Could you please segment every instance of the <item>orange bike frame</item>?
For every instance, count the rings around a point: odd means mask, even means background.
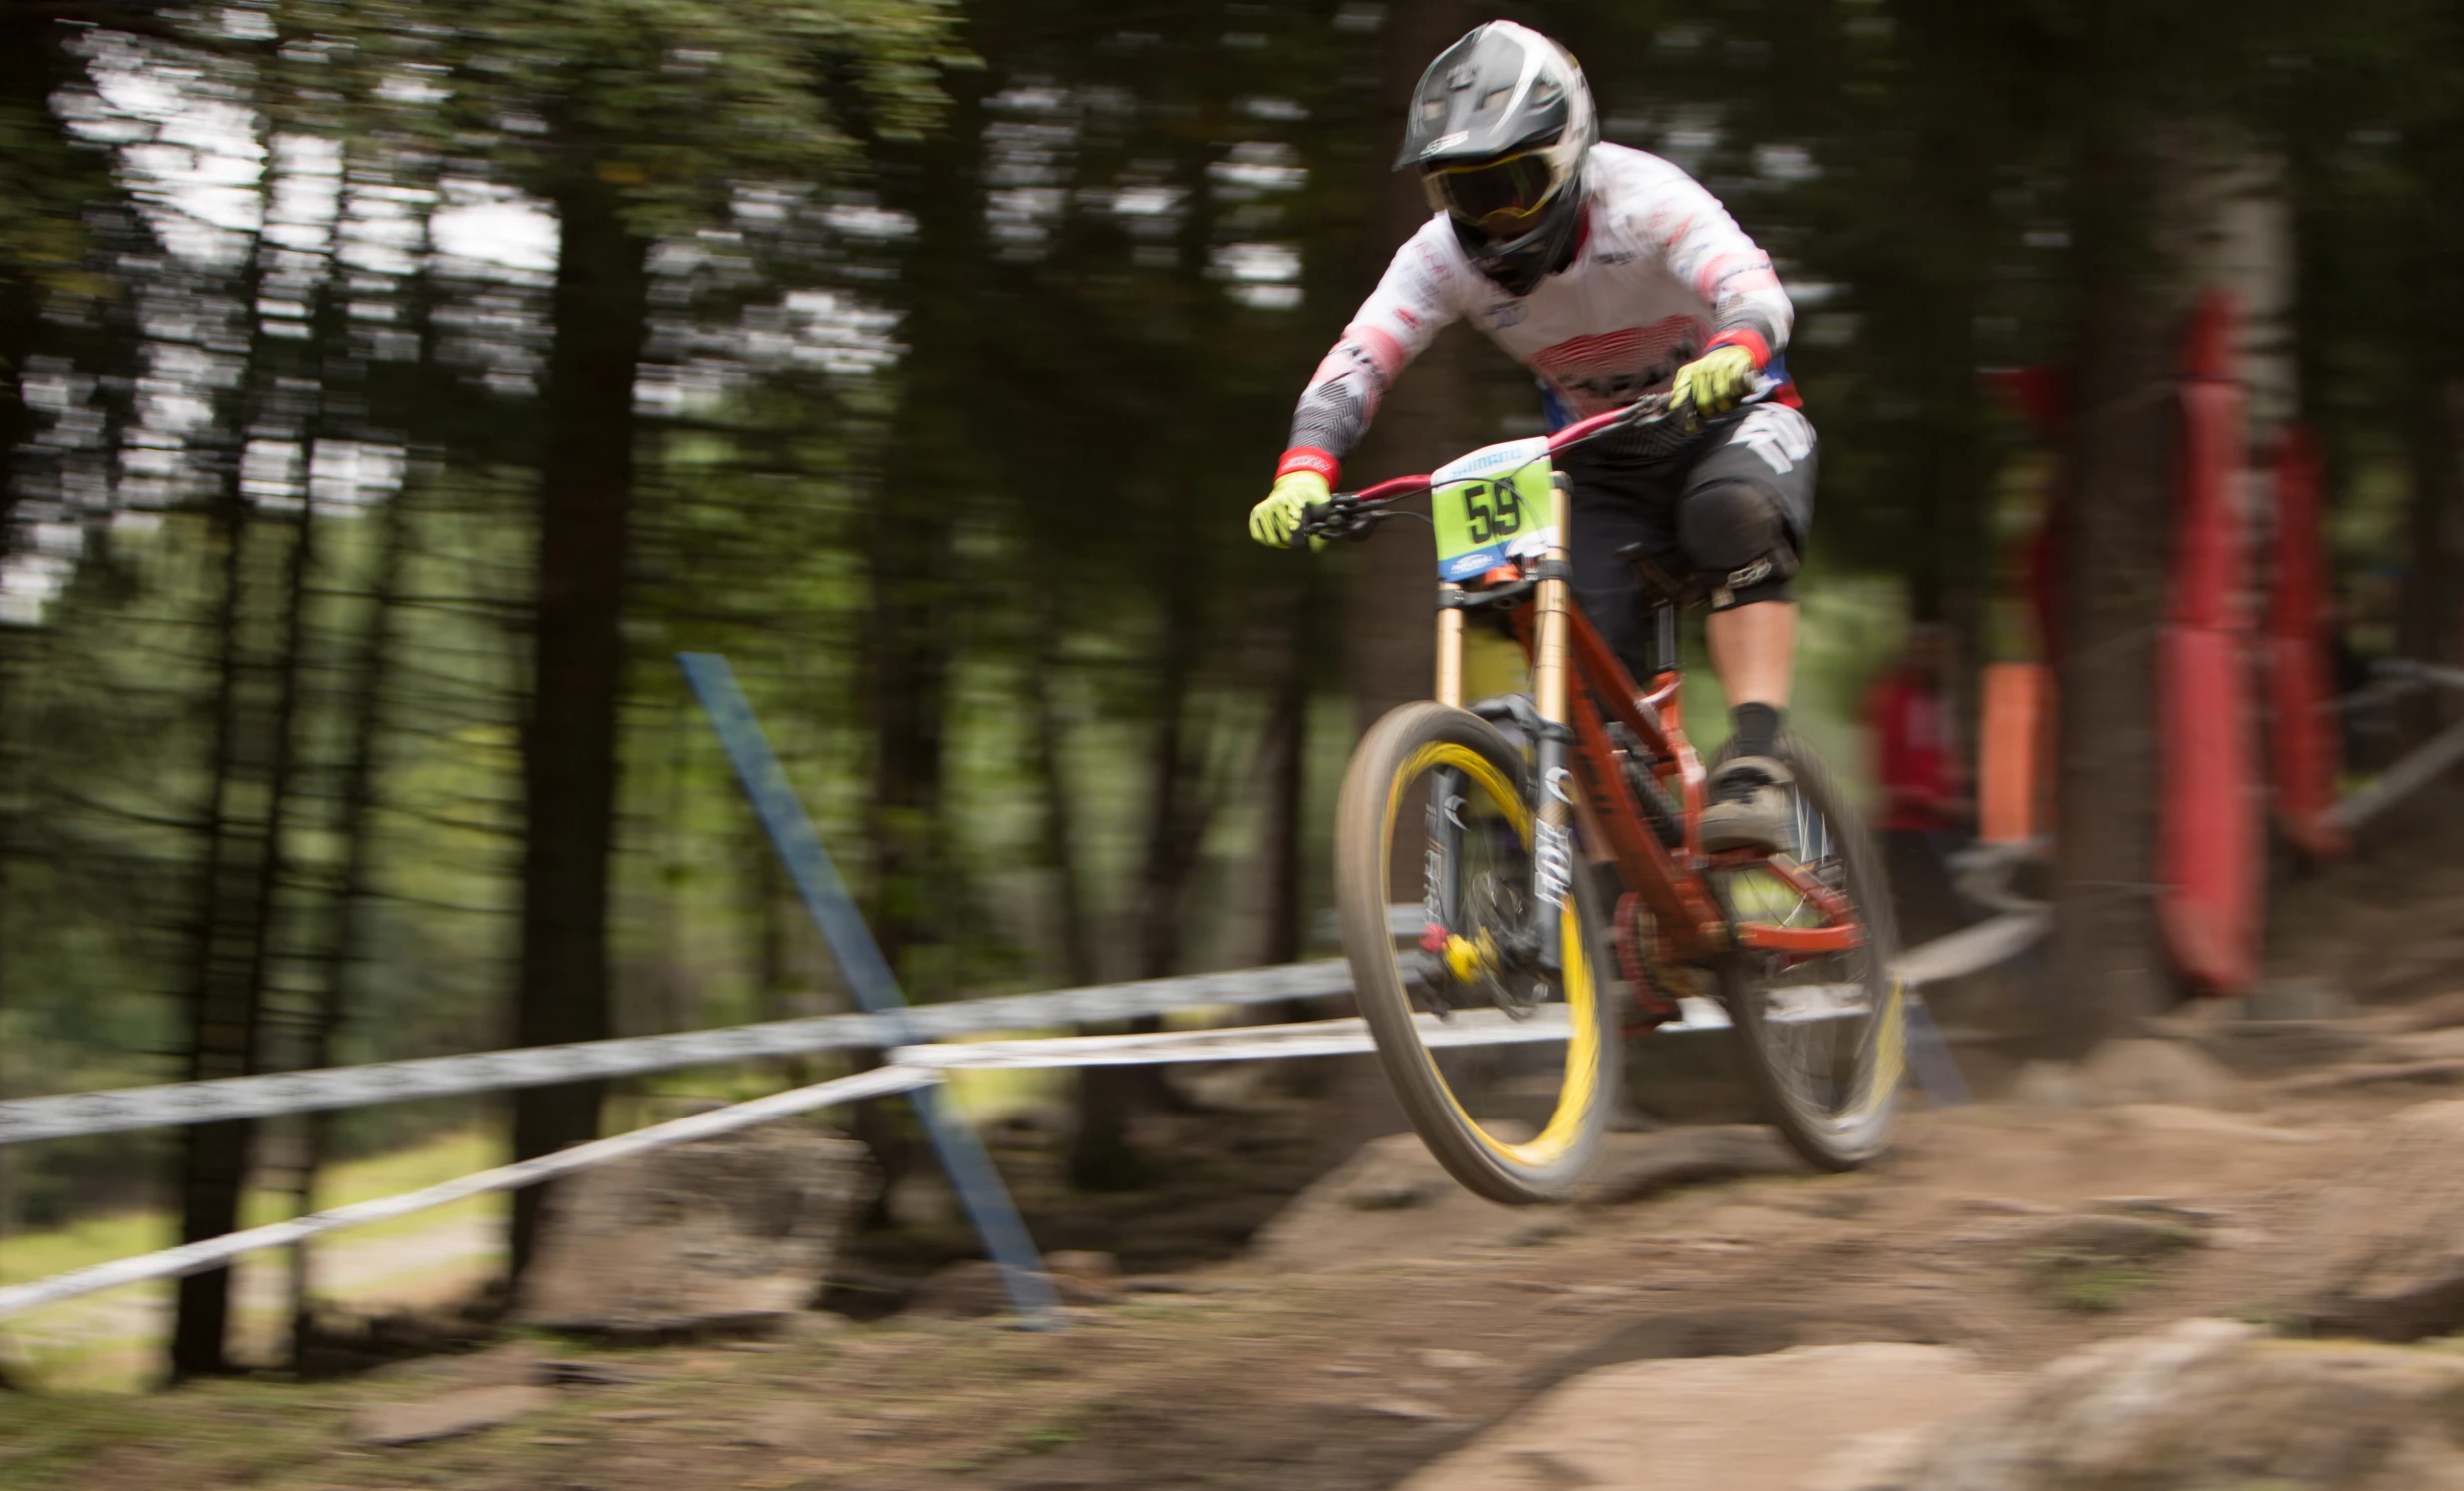
[[[1575,771],[1625,884],[1643,898],[1657,926],[1659,960],[1689,962],[1740,944],[1799,958],[1861,946],[1865,936],[1844,899],[1783,858],[1768,859],[1766,867],[1789,881],[1825,914],[1825,926],[1796,928],[1760,923],[1741,923],[1732,942],[1729,920],[1713,896],[1703,872],[1714,865],[1763,859],[1752,855],[1705,856],[1699,837],[1708,774],[1683,729],[1682,675],[1672,670],[1658,673],[1649,692],[1642,691],[1578,607],[1564,615],[1575,686],[1565,692]],[[1672,849],[1662,844],[1627,781],[1608,724],[1622,723],[1638,743],[1641,767],[1661,782],[1678,807],[1684,842]],[[1529,651],[1535,641],[1533,608],[1519,606],[1509,613],[1519,642]]]

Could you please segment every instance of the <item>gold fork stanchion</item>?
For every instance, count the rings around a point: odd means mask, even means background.
[[[1563,724],[1566,713],[1569,584],[1562,576],[1566,565],[1567,483],[1563,473],[1553,473],[1550,500],[1550,522],[1557,539],[1542,557],[1540,581],[1536,587],[1533,662],[1534,703],[1541,719]]]
[[[1462,705],[1465,638],[1465,616],[1460,604],[1463,586],[1449,583],[1439,586],[1439,609],[1437,623],[1435,697],[1441,704],[1458,708]]]

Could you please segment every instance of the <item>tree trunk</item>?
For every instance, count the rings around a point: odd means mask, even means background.
[[[1185,572],[1190,533],[1177,531],[1162,595],[1167,619],[1159,650],[1156,715],[1150,753],[1146,842],[1137,891],[1138,978],[1162,978],[1179,970],[1184,938],[1183,911],[1213,807],[1190,745],[1190,694],[1200,636],[1196,579]],[[1148,1170],[1128,1136],[1133,1113],[1173,1101],[1160,1067],[1096,1066],[1080,1071],[1079,1122],[1070,1162],[1072,1184],[1091,1190],[1122,1190],[1144,1183]],[[1132,1030],[1158,1030],[1161,1022],[1151,1018],[1132,1022]]]
[[[40,318],[41,296],[39,288],[25,280],[0,277],[0,557],[12,551],[16,541],[16,513],[19,497],[17,450],[34,435],[38,423],[22,394],[21,373],[34,349]]]
[[[972,187],[978,168],[980,111],[973,89],[955,87],[949,124],[919,145],[883,144],[884,204],[910,212],[918,228],[901,265],[904,353],[896,373],[895,410],[864,542],[870,594],[865,701],[873,725],[873,784],[863,823],[872,875],[867,921],[888,964],[914,1000],[913,954],[937,936],[927,907],[948,894],[943,825],[948,684],[955,638],[955,524],[960,505],[977,481],[965,409],[980,392],[982,204]],[[886,1197],[913,1165],[913,1133],[904,1100],[874,1100],[855,1105],[850,1130],[868,1147],[884,1181],[872,1220],[886,1219]]]
[[[912,949],[936,939],[928,907],[941,888],[948,685],[951,662],[951,526],[931,480],[916,472],[920,460],[892,456],[872,541],[871,699],[875,738],[874,772],[866,833],[873,847],[873,931],[893,971],[900,971]]]
[[[2425,372],[2412,385],[2416,401],[2407,418],[2412,489],[2407,510],[2406,536],[2409,561],[2403,580],[2397,650],[2402,657],[2450,666],[2464,661],[2464,382],[2443,372]],[[2448,712],[2438,707],[2446,696],[2443,690],[2422,709],[2414,723],[2417,733],[2428,733]]]
[[[243,685],[247,521],[239,510],[227,510],[217,522],[226,549],[215,624],[218,676],[209,771],[211,784],[188,978],[191,1030],[186,1079],[196,1081],[247,1075],[255,1033],[255,991],[244,940],[235,936],[227,907],[254,885],[254,844],[239,829],[234,805],[243,750],[237,716]],[[183,1244],[235,1231],[250,1144],[251,1124],[236,1120],[184,1128],[177,1170]],[[179,1279],[170,1351],[170,1373],[176,1379],[226,1372],[230,1271],[222,1267]]]
[[[1184,939],[1183,904],[1209,816],[1190,738],[1191,692],[1195,650],[1201,645],[1192,582],[1172,589],[1160,663],[1159,708],[1151,749],[1146,843],[1137,893],[1139,950],[1138,978],[1162,978],[1178,970]]]
[[[1316,565],[1305,568],[1291,604],[1292,629],[1267,728],[1265,847],[1261,857],[1267,895],[1261,962],[1270,966],[1298,961],[1306,943],[1304,888],[1307,878],[1303,857],[1306,841],[1306,777],[1309,711],[1315,680],[1314,658],[1318,647],[1318,617],[1325,588]]]
[[[254,328],[230,413],[229,438],[213,520],[223,539],[223,587],[216,614],[217,676],[204,847],[189,961],[190,1041],[188,1079],[199,1081],[247,1075],[262,1069],[269,965],[283,877],[283,832],[293,783],[294,741],[314,529],[304,490],[285,565],[255,562],[253,541],[274,539],[273,525],[260,521],[243,484],[243,454],[252,430],[281,414],[271,340]],[[253,1124],[239,1121],[196,1125],[184,1130],[179,1173],[182,1242],[199,1242],[236,1230],[252,1151]],[[228,1372],[229,1268],[185,1276],[178,1286],[168,1365],[174,1380]],[[267,245],[253,245],[234,297],[254,322]],[[254,599],[261,567],[281,576],[280,605],[262,608]]]
[[[2170,369],[2186,298],[2170,268],[2149,258],[2167,166],[2145,130],[2109,117],[2081,160],[2076,227],[2084,320],[2077,364],[2079,400],[2070,458],[2059,689],[2059,807],[2054,964],[2060,1001],[2050,1049],[2074,1056],[2109,1037],[2129,1034],[2170,999],[2152,886],[2158,787],[2154,646],[2166,598],[2171,449],[2177,416]]]
[[[873,864],[871,928],[893,972],[900,972],[912,949],[936,938],[927,907],[943,893],[945,746],[958,599],[954,549],[957,516],[978,476],[963,411],[979,391],[981,204],[967,184],[977,168],[974,100],[961,96],[950,127],[917,147],[888,147],[890,203],[914,214],[918,232],[901,268],[906,305],[900,333],[909,346],[898,368],[897,404],[871,518],[866,554],[871,590],[868,696],[874,731],[873,789],[865,827]]]
[[[226,725],[218,728],[213,844],[196,945],[190,1081],[236,1076],[264,1070],[271,960],[283,895],[286,819],[293,795],[304,633],[314,529],[305,505],[295,526],[286,570],[284,614],[269,651],[251,656],[246,519],[231,528],[221,624],[223,684],[217,690]],[[236,1121],[189,1128],[182,1179],[184,1243],[235,1231],[249,1166],[251,1124]],[[171,1361],[175,1378],[228,1371],[225,1349],[230,1274],[226,1268],[182,1279]]]
[[[1076,853],[1074,796],[1070,791],[1064,747],[1066,730],[1054,692],[1057,617],[1046,606],[1039,638],[1028,665],[1028,704],[1033,732],[1034,767],[1043,798],[1039,852],[1043,870],[1051,877],[1063,974],[1072,986],[1095,984],[1100,975],[1086,919],[1085,891]]]
[[[274,962],[279,917],[284,905],[287,856],[285,840],[297,769],[298,721],[305,684],[307,623],[317,532],[313,499],[305,477],[300,486],[300,506],[289,557],[284,619],[275,665],[280,674],[271,727],[272,749],[254,915],[256,921],[254,995],[261,1030],[250,1058],[254,1070],[282,1070],[288,1063],[304,1064],[301,1050],[283,1051],[282,1026],[302,1013],[283,1010]],[[313,1013],[295,1031],[314,1025]],[[303,445],[313,451],[313,441],[304,438]]]
[[[12,115],[11,127],[40,129],[50,137],[39,141],[13,140],[11,148],[30,161],[37,150],[66,154],[59,136],[63,121],[50,107],[49,99],[59,89],[85,80],[84,62],[68,55],[64,44],[73,33],[48,6],[14,5],[0,8],[0,115]],[[0,556],[9,553],[17,542],[16,519],[22,463],[16,454],[38,429],[39,420],[22,395],[22,376],[40,337],[44,290],[30,274],[0,272]],[[39,215],[46,204],[26,204]]]
[[[624,226],[617,193],[583,160],[554,196],[562,240],[553,297],[554,338],[545,396],[530,708],[523,736],[524,848],[516,1042],[523,1047],[601,1039],[610,1031],[607,932],[625,654],[621,629],[634,466],[634,384],[648,314],[647,242]],[[541,1156],[597,1136],[602,1084],[584,1082],[523,1090],[514,1099],[515,1157]],[[533,1186],[515,1193],[511,1262],[517,1279],[535,1250],[543,1195]]]
[[[332,1064],[334,1036],[350,1008],[351,984],[366,956],[365,903],[371,890],[377,801],[389,668],[393,656],[398,595],[409,544],[409,492],[399,489],[386,502],[367,604],[368,612],[350,667],[350,692],[346,708],[352,734],[338,790],[336,833],[344,850],[325,929],[302,1065],[314,1071]],[[294,1212],[303,1215],[315,1209],[316,1185],[329,1144],[333,1115],[317,1113],[305,1116]],[[304,1242],[291,1251],[289,1270],[293,1364],[300,1367],[313,1325],[309,1245]]]

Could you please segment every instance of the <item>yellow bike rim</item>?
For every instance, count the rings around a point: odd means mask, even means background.
[[[1570,898],[1561,915],[1561,985],[1570,1025],[1563,1082],[1550,1119],[1538,1134],[1524,1143],[1508,1143],[1486,1130],[1465,1109],[1425,1044],[1417,1048],[1466,1129],[1498,1157],[1523,1168],[1544,1168],[1565,1159],[1577,1140],[1596,1098],[1600,1048],[1595,985],[1583,929]],[[1382,829],[1381,862],[1391,864],[1395,824],[1407,789],[1428,771],[1442,767],[1459,771],[1497,804],[1529,850],[1532,836],[1531,813],[1505,774],[1473,748],[1443,741],[1422,745],[1403,762],[1392,781]]]

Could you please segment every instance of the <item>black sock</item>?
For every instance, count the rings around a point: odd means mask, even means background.
[[[1766,704],[1750,703],[1737,706],[1731,711],[1736,754],[1746,756],[1768,756],[1773,752],[1776,736],[1784,721],[1783,710]]]

